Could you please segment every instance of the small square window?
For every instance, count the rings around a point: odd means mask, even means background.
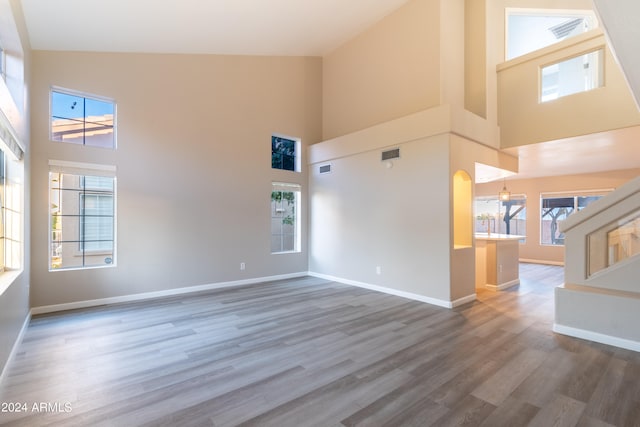
[[[272,136],[272,169],[278,169],[300,172],[299,160],[299,140],[277,136]]]
[[[115,103],[111,100],[103,99],[57,90],[51,90],[51,140],[56,141],[105,148],[115,148]]]

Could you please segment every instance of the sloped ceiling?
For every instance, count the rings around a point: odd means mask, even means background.
[[[192,53],[251,55],[322,56],[403,5],[406,0],[110,0],[21,0],[32,48],[38,50],[92,51],[101,52]]]

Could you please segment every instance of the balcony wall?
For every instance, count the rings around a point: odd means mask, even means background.
[[[525,145],[640,125],[640,115],[623,76],[611,52],[606,46],[605,37],[601,30],[597,29],[592,31],[498,65],[498,120],[501,130],[501,148],[507,148]],[[601,48],[604,49],[604,85],[596,89],[559,98],[556,100],[540,103],[540,75],[542,67],[560,62]]]

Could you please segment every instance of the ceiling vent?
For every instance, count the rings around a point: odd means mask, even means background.
[[[381,161],[385,161],[395,159],[400,157],[400,149],[398,148],[397,148],[381,152]]]
[[[326,174],[331,172],[331,164],[326,164],[328,165],[321,165],[319,168],[319,173],[322,174]]]
[[[576,19],[571,19],[562,23],[557,25],[550,28],[549,29],[554,35],[558,39],[563,39],[575,30],[575,28],[583,22],[585,18],[574,18]]]

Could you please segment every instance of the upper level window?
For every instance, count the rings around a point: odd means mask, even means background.
[[[300,141],[292,138],[273,135],[272,138],[272,168],[300,172]]]
[[[575,10],[567,11],[532,9],[507,8],[506,13],[507,36],[506,43],[506,61],[518,57],[596,28],[598,24],[594,12],[587,10]]]
[[[540,101],[545,102],[573,94],[592,90],[603,86],[603,50],[602,49],[571,58],[564,61],[546,66],[541,69],[541,88]]]
[[[115,105],[114,100],[56,89],[51,91],[51,140],[103,148],[115,148]]]

